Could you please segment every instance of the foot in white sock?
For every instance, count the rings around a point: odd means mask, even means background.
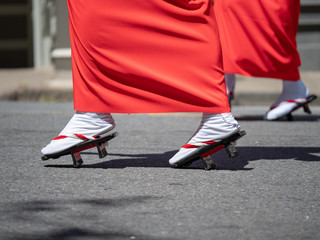
[[[227,93],[229,101],[230,107],[231,105],[231,101],[233,100],[234,96],[235,80],[236,80],[235,78],[235,74],[225,73],[225,78]]]
[[[110,113],[97,113],[83,112],[77,111],[68,123],[64,129],[60,132],[59,136],[55,138],[45,147],[40,151],[45,155],[49,155],[57,153],[72,147],[93,137],[106,133],[110,131],[115,127],[115,122]]]
[[[283,89],[281,94],[277,100],[271,107],[269,111],[265,114],[264,119],[267,120],[275,120],[287,115],[289,113],[293,110],[300,104],[306,102],[307,102],[307,98],[309,94],[308,88],[306,87],[302,81],[303,80],[300,80],[296,81],[282,81],[283,85]]]
[[[187,158],[196,152],[199,147],[214,143],[233,134],[234,133],[239,131],[240,127],[237,121],[236,121],[231,113],[211,114],[213,113],[203,113],[202,120],[198,129],[191,138],[186,145],[182,146],[178,152],[169,160],[170,165],[175,166],[184,159]]]

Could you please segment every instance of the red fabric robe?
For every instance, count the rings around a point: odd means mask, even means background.
[[[225,86],[223,73],[220,41],[211,0],[118,0],[114,1],[98,0],[68,0],[70,35],[71,42],[74,92],[74,102],[75,110],[93,112],[130,113],[163,112],[211,112],[215,113],[230,112]]]
[[[299,80],[300,77],[298,68],[301,64],[299,54],[297,50],[296,38],[300,9],[300,0],[215,0],[215,9],[221,40],[223,56],[224,68],[226,72],[250,76],[276,78],[286,80]]]

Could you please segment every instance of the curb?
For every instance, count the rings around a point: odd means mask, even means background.
[[[31,101],[50,102],[68,102],[73,101],[73,91],[71,90],[56,90],[44,89],[40,89],[22,88],[24,89],[20,89],[0,95],[0,100],[17,101]]]
[[[39,102],[73,102],[73,91],[68,89],[47,89],[41,88],[37,89],[33,88],[19,88],[19,89],[0,95],[0,100],[15,101],[34,101]],[[276,100],[279,95],[278,93],[260,93],[244,92],[235,92],[234,98],[232,101],[232,106],[269,106]],[[318,98],[309,104],[311,105],[320,106],[320,99],[318,95]]]

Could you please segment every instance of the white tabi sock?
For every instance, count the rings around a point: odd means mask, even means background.
[[[278,98],[275,103],[271,106],[270,110],[266,113],[264,118],[267,120],[274,120],[282,117],[288,114],[289,113],[300,103],[306,102],[306,98],[307,98],[309,94],[309,90],[308,89],[302,81],[301,79],[297,81],[288,81],[283,80],[282,82],[282,86],[283,86],[281,95]]]
[[[84,141],[84,139],[76,137],[74,134],[78,134],[90,137],[94,137],[112,130],[115,126],[115,122],[110,113],[99,113],[83,112],[77,111],[65,127],[60,133],[58,137],[53,139],[48,145],[41,150],[42,154],[47,155],[54,154],[60,152],[78,144]]]
[[[232,113],[223,113],[219,114],[207,113],[203,113],[202,119],[199,127],[191,138],[186,145],[182,146],[180,149],[169,161],[170,165],[174,165],[182,159],[186,158],[192,154],[197,151],[197,147],[190,148],[185,146],[189,145],[200,146],[210,141],[218,141],[223,138],[227,137],[238,131],[239,131],[240,127],[237,121],[233,117]]]

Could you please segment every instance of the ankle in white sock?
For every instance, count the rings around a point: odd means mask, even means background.
[[[230,98],[233,94],[235,86],[235,74],[225,73],[225,77],[226,87],[227,93],[229,97]]]
[[[297,81],[282,81],[283,88],[281,94],[276,101],[271,107],[269,111],[265,114],[264,119],[269,120],[274,120],[282,117],[286,115],[292,111],[298,104],[305,101],[309,94],[309,90],[308,89],[304,84],[302,80],[301,79]]]

